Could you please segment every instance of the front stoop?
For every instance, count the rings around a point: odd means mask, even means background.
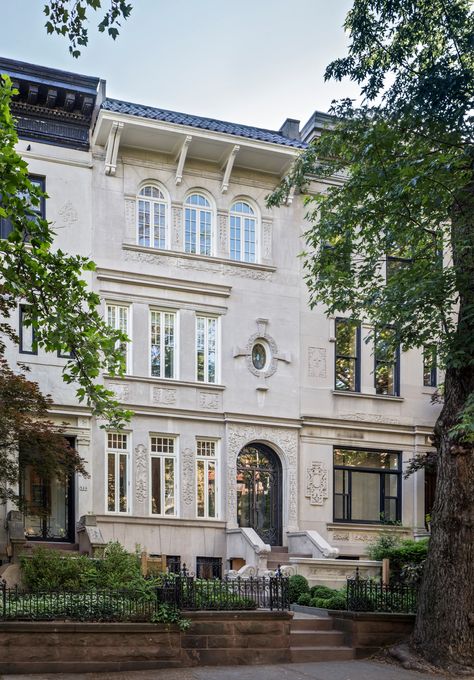
[[[290,627],[290,642],[291,662],[339,661],[354,659],[354,652],[352,648],[344,645],[344,633],[334,629],[332,620],[327,617],[305,617],[296,613]]]

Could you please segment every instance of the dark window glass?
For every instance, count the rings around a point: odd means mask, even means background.
[[[423,354],[423,385],[433,387],[437,386],[437,350],[436,345],[429,345],[424,347]]]
[[[222,559],[215,557],[199,557],[199,555],[196,559],[196,577],[204,579],[221,578],[222,576]]]
[[[383,523],[392,524],[400,521],[401,515],[401,483],[400,454],[386,451],[368,451],[353,449],[334,449],[334,521],[339,521],[369,523]]]
[[[395,344],[395,331],[391,328],[385,328],[375,332],[375,386],[377,394],[395,396],[399,395],[399,349]]]
[[[262,343],[256,343],[252,349],[252,361],[253,365],[257,370],[261,370],[265,367],[267,359],[266,354],[266,349]]]
[[[43,196],[40,200],[39,205],[33,205],[29,200],[29,195],[25,196],[30,206],[32,220],[36,217],[45,218],[45,199]],[[12,223],[10,219],[1,217],[0,220],[0,239],[7,239],[13,228]],[[30,182],[36,185],[44,192],[45,190],[45,178],[36,176],[29,176]],[[25,240],[28,240],[28,234],[25,235]]]
[[[345,391],[360,391],[360,363],[359,359],[360,349],[360,326],[358,323],[348,319],[336,319],[336,348],[335,371],[335,389]]]
[[[180,573],[181,567],[181,556],[176,556],[166,555],[166,561],[167,571],[170,573]]]
[[[36,355],[38,354],[36,343],[35,331],[33,326],[27,323],[29,312],[29,305],[20,305],[19,314],[19,338],[20,342],[19,351],[22,353]]]

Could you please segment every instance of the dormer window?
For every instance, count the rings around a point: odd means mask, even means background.
[[[138,219],[137,228],[137,232],[138,244],[142,246],[164,249],[169,248],[168,227],[168,208],[167,201],[163,193],[157,186],[151,185],[142,186],[137,199],[138,206],[137,215]]]
[[[185,252],[211,256],[212,252],[212,211],[210,202],[202,193],[193,193],[186,198],[185,205]]]
[[[252,263],[256,261],[256,227],[257,223],[255,211],[246,201],[237,201],[231,206],[230,217],[230,256],[232,260],[248,262]]]

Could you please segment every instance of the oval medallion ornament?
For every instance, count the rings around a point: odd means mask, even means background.
[[[267,360],[267,355],[265,347],[262,343],[256,343],[252,349],[252,362],[255,369],[259,370],[263,370],[266,364]]]

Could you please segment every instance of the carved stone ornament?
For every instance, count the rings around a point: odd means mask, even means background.
[[[146,447],[142,444],[140,444],[135,447],[135,466],[136,470],[135,493],[136,500],[140,503],[144,503],[148,497],[147,473],[148,465],[148,456]]]
[[[323,462],[314,461],[306,471],[306,497],[310,499],[310,504],[315,505],[322,506],[328,498],[328,468]]]
[[[208,410],[218,410],[220,405],[220,401],[219,394],[212,392],[199,392],[198,403],[199,407]]]
[[[181,206],[172,205],[172,222],[173,226],[172,237],[172,244],[171,246],[173,250],[181,250],[182,217],[183,211]]]
[[[280,354],[276,343],[274,339],[267,331],[267,325],[268,321],[265,319],[257,319],[257,332],[251,335],[246,344],[245,348],[239,349],[234,353],[234,357],[245,356],[247,367],[250,372],[254,375],[261,378],[267,378],[272,376],[277,370],[279,360],[289,363],[290,359],[287,355]],[[261,369],[255,366],[252,355],[253,347],[258,344],[263,345],[264,349],[267,354],[265,366]]]
[[[191,505],[194,500],[194,454],[191,448],[185,448],[182,453],[182,492],[181,497],[184,504]]]
[[[64,227],[74,226],[78,219],[78,214],[76,209],[69,199],[61,208],[59,211],[59,215],[61,219],[61,226]]]
[[[110,387],[114,394],[116,398],[119,402],[125,402],[129,400],[130,394],[130,390],[129,385],[124,384],[120,383],[110,383]]]
[[[239,424],[233,424],[228,426],[227,435],[227,457],[228,461],[227,474],[227,516],[228,528],[237,528],[237,488],[236,484],[237,470],[237,458],[243,447],[253,442],[263,442],[275,449],[280,456],[282,461],[284,490],[283,497],[283,520],[289,532],[298,530],[297,521],[298,493],[297,472],[298,431],[284,428]]]
[[[314,347],[308,347],[308,377],[314,377],[323,379],[326,378],[327,374],[326,348]]]
[[[154,386],[152,389],[152,401],[154,404],[167,405],[172,405],[176,403],[177,397],[177,390],[173,388],[163,388]]]

